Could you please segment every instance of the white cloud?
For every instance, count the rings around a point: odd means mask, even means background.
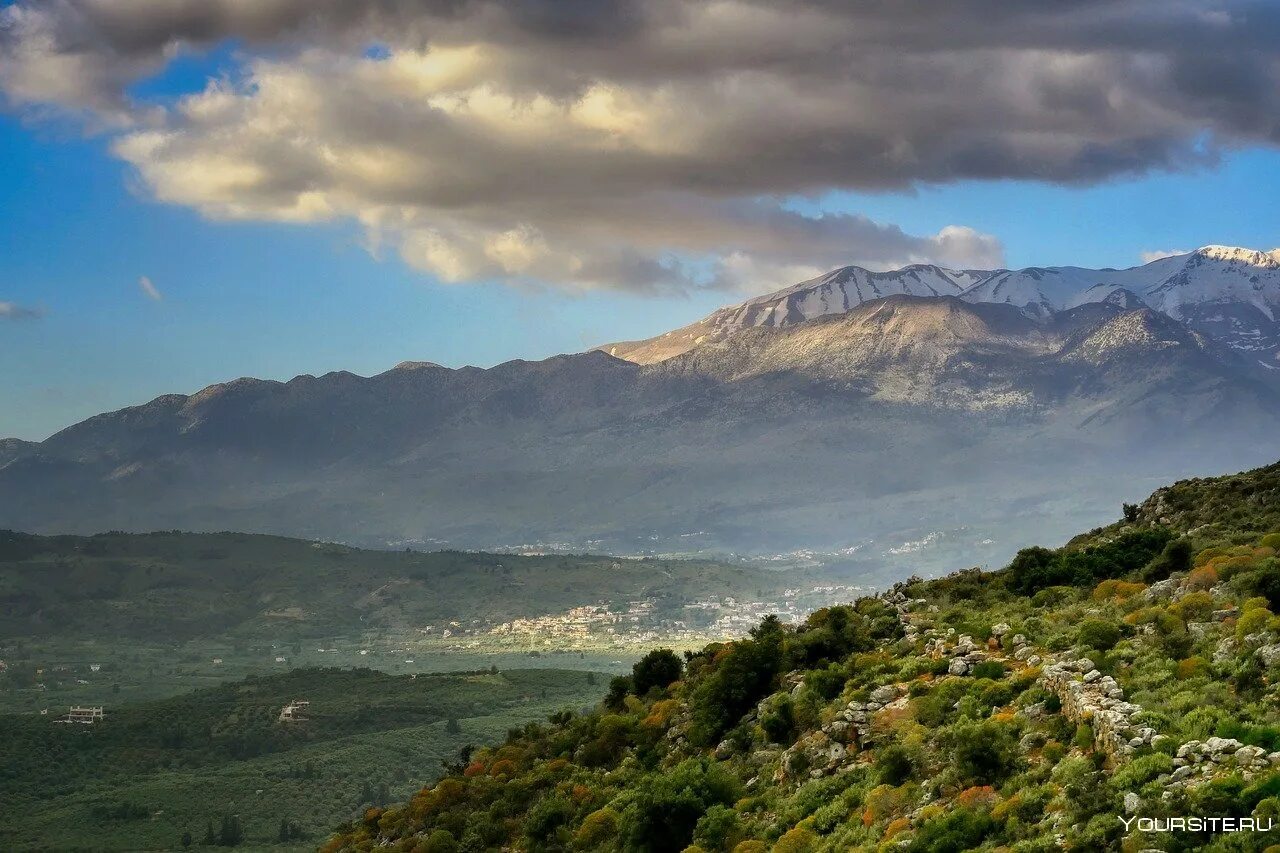
[[[159,301],[163,299],[163,295],[148,276],[141,276],[138,281],[139,287],[143,294],[148,298],[155,301]]]
[[[43,312],[38,309],[23,306],[10,301],[0,301],[0,319],[12,320],[35,319],[43,316]]]
[[[1187,254],[1192,250],[1174,249],[1172,250],[1153,250],[1141,251],[1140,256],[1141,260],[1144,264],[1171,257]]]

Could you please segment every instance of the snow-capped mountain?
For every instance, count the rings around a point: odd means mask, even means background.
[[[970,303],[1001,303],[1015,306],[1033,321],[1047,322],[1059,312],[1090,303],[1105,303],[1128,309],[1149,307],[1169,316],[1274,370],[1280,368],[1280,248],[1269,252],[1221,246],[1207,246],[1190,253],[1171,256],[1129,269],[1091,269],[1079,267],[1035,267],[1018,270],[953,270],[919,264],[883,274],[846,266],[820,277],[719,310],[699,322],[645,341],[612,344],[601,348],[615,356],[643,364],[661,361],[748,328],[781,327],[827,315],[846,313],[860,304],[892,295],[957,296]]]
[[[952,270],[930,265],[913,265],[895,271],[875,272],[854,266],[847,266],[776,292],[756,297],[740,304],[720,309],[698,322],[645,341],[616,343],[599,348],[616,357],[643,364],[659,362],[705,343],[721,340],[742,329],[765,327],[783,327],[824,316],[844,313],[864,303],[890,296],[959,296],[983,280],[988,272]]]

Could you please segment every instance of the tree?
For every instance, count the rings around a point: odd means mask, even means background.
[[[710,807],[717,804],[729,806],[737,799],[739,792],[737,781],[715,762],[691,757],[666,773],[645,776],[634,785],[626,796],[627,804],[621,815],[620,835],[625,850],[682,850],[691,842],[696,825]]]
[[[1133,523],[1138,520],[1139,508],[1138,504],[1128,503],[1122,503],[1122,510],[1123,516],[1126,522]]]
[[[633,681],[631,676],[617,676],[611,679],[605,701],[606,706],[615,710],[621,709],[627,695],[632,692]]]
[[[449,717],[446,723],[445,731],[450,734],[459,734],[461,731],[461,727],[457,719],[453,717]]]
[[[1016,590],[1025,594],[1030,594],[1046,587],[1060,584],[1065,581],[1060,572],[1061,561],[1058,555],[1049,549],[1038,546],[1033,546],[1018,551],[1008,568],[1011,578],[1011,586]]]
[[[217,842],[220,846],[233,847],[241,843],[244,838],[244,832],[238,815],[225,815],[222,820],[221,829],[219,833]]]
[[[683,672],[683,663],[673,650],[663,648],[651,651],[643,657],[633,667],[632,679],[634,692],[638,696],[645,696],[653,688],[663,689],[679,679]]]
[[[218,842],[214,828],[213,823],[211,820],[207,822],[204,838],[202,842],[204,846],[215,846]]]
[[[699,745],[712,745],[749,710],[772,691],[783,661],[782,644],[785,632],[776,617],[766,617],[759,627],[751,632],[751,638],[734,643],[714,671],[704,678],[693,694],[691,704],[693,723],[690,732],[690,740]]]

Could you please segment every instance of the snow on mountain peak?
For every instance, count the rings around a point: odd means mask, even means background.
[[[1280,248],[1267,252],[1244,248],[1219,245],[1206,245],[1193,252],[1193,256],[1232,263],[1236,263],[1268,269],[1280,269]]]
[[[885,272],[875,272],[856,266],[842,267],[815,278],[721,309],[698,322],[653,339],[611,345],[604,349],[617,357],[651,364],[749,328],[789,326],[832,314],[845,314],[861,304],[891,296],[958,297],[968,303],[1001,303],[1015,307],[1029,318],[1045,323],[1057,313],[1090,303],[1105,303],[1129,310],[1147,306],[1271,365],[1271,360],[1280,356],[1280,248],[1269,252],[1210,244],[1192,252],[1161,257],[1143,265],[1124,269],[1092,269],[1072,266],[1036,267],[1014,270],[953,270],[923,263]]]

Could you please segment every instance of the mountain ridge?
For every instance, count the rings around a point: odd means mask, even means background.
[[[698,346],[758,326],[781,327],[828,315],[846,313],[858,305],[891,295],[954,296],[972,303],[1005,303],[1015,306],[1032,319],[1047,323],[1054,314],[1090,303],[1118,300],[1125,307],[1144,305],[1173,317],[1280,371],[1280,249],[1265,252],[1211,244],[1186,254],[1168,256],[1129,269],[1093,269],[1071,266],[987,270],[951,270],[932,265],[914,265],[890,272],[873,272],[857,266],[842,267],[818,277],[720,309],[698,321],[653,338],[603,345],[597,349],[644,365],[664,360]]]

